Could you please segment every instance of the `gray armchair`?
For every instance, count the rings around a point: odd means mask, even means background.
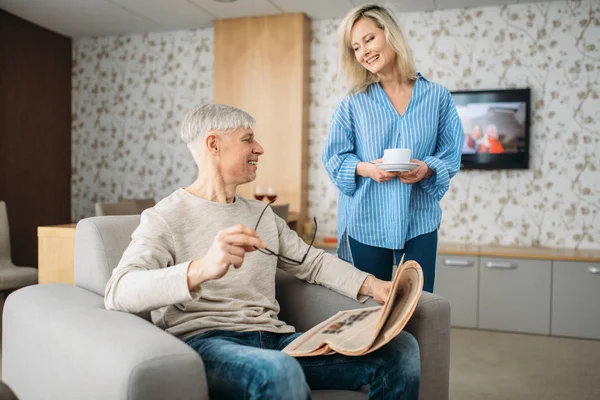
[[[11,294],[5,304],[2,349],[3,378],[20,399],[129,399],[133,400],[192,399],[209,399],[202,359],[186,344],[150,323],[147,315],[137,315],[105,310],[103,302],[104,286],[130,240],[131,234],[139,223],[139,216],[106,216],[82,220],[77,226],[75,244],[75,286],[63,284],[47,284],[26,287]],[[450,311],[448,301],[425,291],[407,328],[418,340],[421,353],[421,400],[448,400]],[[281,318],[301,330],[306,330],[341,309],[360,307],[358,303],[323,287],[302,282],[280,270],[277,276],[277,296],[281,306]],[[366,392],[332,391],[314,391],[313,399],[366,399]],[[368,301],[363,307],[375,304]]]
[[[284,203],[286,204],[282,204],[274,205],[276,204],[271,205],[273,212],[285,221],[288,222],[289,214],[289,203]]]

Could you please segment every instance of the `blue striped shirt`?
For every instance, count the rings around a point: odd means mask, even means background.
[[[463,141],[463,129],[453,100],[449,91],[441,85],[429,81],[419,74],[410,100],[404,115],[399,115],[379,83],[373,83],[363,92],[350,94],[339,103],[333,115],[321,159],[330,178],[340,191],[338,202],[338,254],[343,259],[352,261],[347,236],[367,245],[391,249],[402,249],[407,241],[417,236],[434,231],[439,227],[442,214],[439,202],[448,189],[450,179],[458,172]],[[435,173],[432,177],[424,179],[415,184],[405,184],[399,178],[380,183],[356,174],[357,164],[362,161],[369,161],[381,158],[385,148],[411,148],[412,158],[424,161]]]

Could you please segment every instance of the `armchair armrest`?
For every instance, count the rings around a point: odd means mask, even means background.
[[[419,344],[421,359],[421,376],[420,399],[435,400],[447,400],[449,395],[450,329],[450,305],[446,299],[428,292],[422,292],[419,302],[412,316],[405,329],[414,336]],[[278,300],[281,310],[279,315],[280,319],[294,326],[300,331],[306,331],[341,310],[352,309],[378,305],[372,298],[362,304],[324,287],[304,282],[283,271],[278,270],[276,287]]]
[[[338,312],[338,311],[352,309],[375,306],[379,305],[370,297],[365,303],[360,303],[325,287],[305,282],[282,270],[278,269],[276,276],[276,298],[280,306],[280,311],[279,318],[289,324],[294,326],[300,332],[306,331]]]
[[[421,362],[421,374],[420,399],[449,400],[450,339],[450,319],[451,311],[449,302],[444,298],[428,292],[423,291],[413,315],[406,326],[406,330],[412,333],[419,343]]]
[[[202,360],[195,351],[177,338],[167,333],[140,317],[130,314],[105,310],[102,297],[84,289],[64,284],[43,284],[24,288],[15,292],[8,297],[4,308],[2,354],[3,378],[20,398],[91,399],[208,399],[208,392]]]

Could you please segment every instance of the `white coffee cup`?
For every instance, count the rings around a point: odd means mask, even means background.
[[[406,163],[410,162],[411,158],[411,150],[406,148],[395,148],[391,149],[384,149],[384,155],[382,159],[383,163]]]

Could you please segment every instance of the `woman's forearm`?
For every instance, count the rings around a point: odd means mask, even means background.
[[[370,164],[366,162],[360,162],[357,164],[356,171],[356,175],[358,175],[364,177],[368,177],[367,173],[366,172],[366,168],[364,168]]]

